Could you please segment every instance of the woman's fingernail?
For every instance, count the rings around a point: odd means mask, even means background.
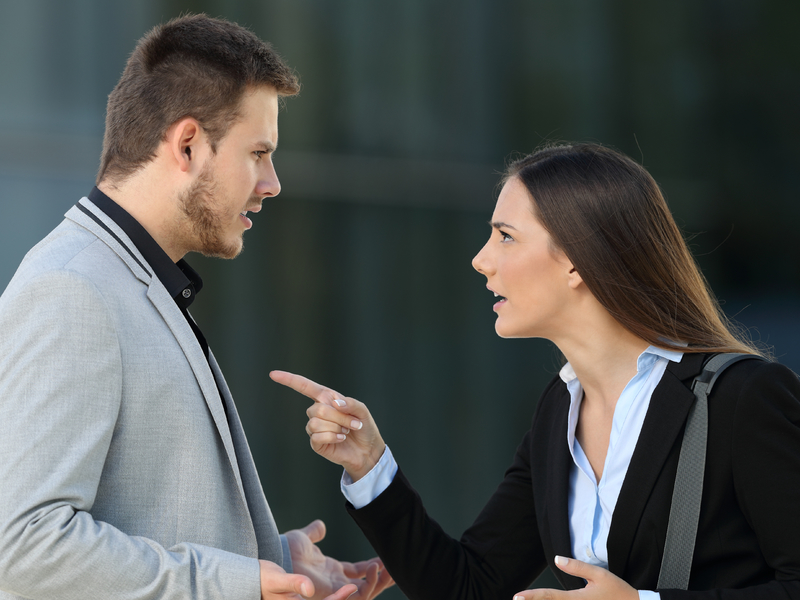
[[[347,434],[350,433],[350,429],[343,427],[341,429],[343,434]]]
[[[555,564],[559,566],[565,566],[568,564],[569,560],[568,558],[561,556],[557,555],[554,560]]]
[[[513,600],[525,600],[523,596],[515,595],[517,596],[514,596]]]
[[[337,434],[337,440],[342,441],[344,441],[346,438],[346,436],[342,434]]]
[[[334,398],[334,402],[339,406],[342,407],[346,405],[345,401],[339,398]]]
[[[362,421],[356,420],[355,419],[351,421],[351,428],[357,430],[361,429],[363,425]]]

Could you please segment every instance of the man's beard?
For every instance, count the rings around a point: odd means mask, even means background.
[[[236,257],[243,250],[243,242],[241,238],[237,241],[226,241],[223,226],[226,216],[221,214],[214,206],[214,199],[218,197],[218,190],[214,180],[214,171],[211,165],[206,165],[195,183],[185,192],[179,198],[181,209],[187,220],[195,239],[199,241],[200,246],[192,249],[206,256],[231,259]]]

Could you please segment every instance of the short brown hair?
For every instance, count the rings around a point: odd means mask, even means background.
[[[296,95],[300,89],[297,78],[269,44],[244,27],[228,21],[198,14],[179,17],[152,29],[138,43],[127,63],[120,80],[108,98],[103,149],[97,180],[122,181],[151,160],[170,126],[182,118],[189,116],[196,118],[207,134],[213,151],[237,118],[241,99],[248,87],[271,86],[282,96]]]
[[[516,178],[524,184],[531,197],[533,213],[550,235],[553,244],[565,253],[592,293],[610,314],[628,330],[654,346],[688,352],[740,352],[762,354],[759,350],[739,335],[720,309],[692,256],[656,182],[643,167],[623,154],[597,144],[576,144],[547,147],[514,162],[507,169],[505,180]]]

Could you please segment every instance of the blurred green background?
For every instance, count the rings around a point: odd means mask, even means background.
[[[368,403],[394,453],[442,526],[456,537],[470,523],[497,484],[529,422],[540,390],[561,366],[557,351],[541,340],[500,340],[493,332],[492,297],[469,263],[488,235],[498,176],[508,159],[551,140],[601,141],[632,155],[654,174],[723,308],[756,338],[773,346],[780,361],[800,371],[800,250],[798,193],[800,73],[800,2],[761,0],[703,0],[664,2],[621,0],[407,0],[400,2],[349,0],[114,0],[0,0],[0,288],[5,287],[22,257],[93,184],[101,146],[105,103],[137,39],[155,24],[190,10],[241,22],[272,43],[302,77],[302,95],[287,100],[280,117],[280,149],[274,158],[284,191],[255,217],[243,256],[232,262],[189,257],[207,284],[192,309],[223,368],[238,404],[279,528],[299,527],[319,516],[329,525],[323,551],[350,561],[372,556],[372,551],[346,515],[338,488],[340,470],[311,452],[304,432],[306,399],[279,389],[266,375],[274,367],[303,373]],[[396,589],[384,597],[403,598]]]

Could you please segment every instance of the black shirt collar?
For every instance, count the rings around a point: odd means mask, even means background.
[[[202,289],[203,283],[197,272],[182,258],[175,264],[139,222],[120,206],[95,186],[88,196],[89,200],[118,225],[131,240],[146,261],[152,268],[158,278],[181,309],[186,309],[194,300],[195,296]]]

